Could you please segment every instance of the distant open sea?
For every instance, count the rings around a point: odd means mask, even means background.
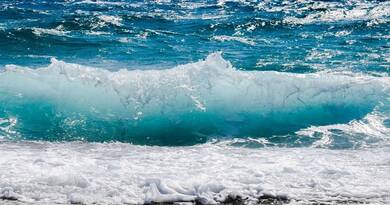
[[[306,0],[223,0],[215,1],[157,0],[153,1],[121,0],[98,1],[50,0],[12,1],[0,0],[0,204],[145,204],[158,203],[227,204],[390,204],[390,2],[357,0],[324,1]]]

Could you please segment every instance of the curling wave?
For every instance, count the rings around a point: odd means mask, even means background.
[[[47,68],[32,69],[15,66],[6,66],[4,72],[0,73],[0,126],[0,135],[15,139],[50,140],[120,141],[138,144],[169,145],[188,145],[205,142],[211,138],[224,136],[245,137],[263,137],[293,133],[305,127],[342,123],[362,118],[379,105],[387,104],[390,82],[388,77],[375,77],[351,73],[333,73],[325,72],[309,74],[297,74],[262,71],[242,71],[236,69],[218,53],[213,53],[203,61],[182,65],[168,70],[122,70],[115,72],[62,62],[54,59]]]

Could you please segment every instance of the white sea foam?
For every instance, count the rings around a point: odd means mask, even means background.
[[[91,4],[108,5],[113,5],[122,6],[126,4],[125,2],[112,1],[108,1],[94,0],[86,0],[82,1],[79,1],[74,4]]]
[[[327,23],[343,21],[369,20],[376,21],[372,24],[375,24],[375,22],[380,23],[381,20],[390,16],[390,6],[389,2],[383,2],[385,3],[380,3],[374,6],[370,4],[363,4],[356,6],[351,9],[341,8],[335,7],[337,8],[332,8],[328,10],[321,12],[312,13],[302,18],[295,17],[291,16],[286,17],[283,21],[284,23],[293,24],[307,24],[323,22]]]
[[[13,130],[13,128],[17,123],[17,118],[13,117],[9,118],[0,118],[0,139],[7,137],[18,134]]]
[[[37,28],[33,28],[33,33],[38,36],[41,36],[42,34],[46,34],[60,36],[65,36],[69,33],[70,33],[69,31],[65,31],[62,26],[61,25],[53,29]]]
[[[123,37],[122,37],[118,39],[118,42],[124,43],[128,43],[131,42],[131,38]]]
[[[101,31],[94,31],[90,30],[92,31],[86,31],[85,33],[88,35],[98,36],[101,35],[109,35],[112,33]]]
[[[213,39],[219,41],[237,41],[241,43],[246,44],[253,46],[256,44],[254,41],[243,37],[233,36],[219,35],[221,36],[214,36]]]
[[[307,55],[305,58],[305,60],[310,60],[308,61],[315,60],[324,60],[332,58],[337,56],[338,55],[342,54],[342,52],[337,50],[325,49],[324,50],[312,49]]]
[[[43,204],[48,203],[123,204],[127,203],[134,204],[154,202],[187,201],[198,200],[209,205],[223,200],[229,195],[237,195],[247,198],[248,202],[256,202],[256,198],[266,193],[290,198],[296,204],[307,204],[311,200],[334,204],[349,200],[363,203],[384,204],[390,203],[390,157],[388,148],[382,148],[366,150],[329,150],[309,148],[286,149],[282,148],[248,149],[215,144],[208,144],[190,147],[148,147],[117,143],[111,144],[20,142],[1,142],[0,147],[0,198],[13,197],[22,202],[39,203]]]
[[[122,24],[122,18],[118,16],[103,15],[99,15],[98,18],[100,21],[100,23],[98,23],[97,27],[101,27],[107,24],[111,24],[117,26],[121,26]]]
[[[390,119],[389,117],[377,112],[372,112],[362,119],[358,120],[354,120],[348,123],[344,124],[338,124],[322,126],[312,126],[308,128],[296,132],[297,134],[310,137],[314,137],[319,134],[321,135],[321,139],[317,141],[312,145],[315,147],[319,147],[328,148],[337,145],[337,136],[342,136],[348,138],[348,141],[352,143],[352,146],[364,147],[381,146],[386,146],[390,145],[390,127],[386,125],[385,121]]]

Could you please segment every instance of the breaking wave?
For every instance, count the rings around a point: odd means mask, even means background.
[[[289,134],[309,127],[345,123],[362,118],[380,106],[387,105],[390,82],[388,77],[377,77],[354,73],[336,72],[323,72],[307,74],[297,74],[268,71],[243,71],[236,69],[218,53],[213,53],[203,61],[187,64],[164,70],[122,70],[115,72],[62,62],[54,59],[48,67],[33,69],[10,65],[0,74],[0,135],[15,139],[63,141],[74,140],[97,141],[118,141],[151,145],[188,145],[205,142],[211,139],[223,137],[248,137],[255,138]]]

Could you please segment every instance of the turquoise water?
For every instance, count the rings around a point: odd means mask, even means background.
[[[275,1],[27,1],[0,1],[0,107],[0,135],[7,139],[14,139],[62,141],[76,140],[97,142],[118,141],[145,145],[191,145],[215,140],[236,139],[232,144],[248,146],[311,146],[323,142],[327,136],[333,142],[322,145],[331,148],[348,148],[386,144],[389,133],[390,47],[390,3],[385,1]]]

